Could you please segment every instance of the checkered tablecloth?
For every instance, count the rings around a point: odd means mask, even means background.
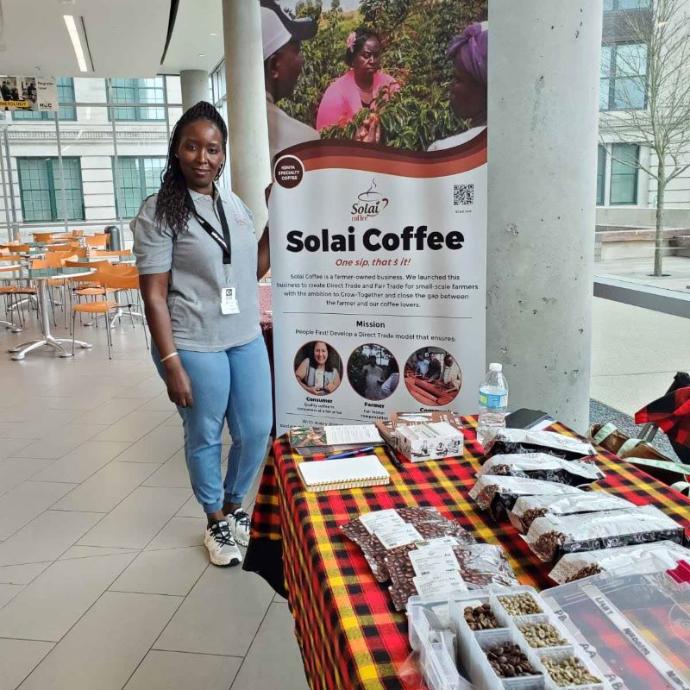
[[[510,563],[521,582],[541,589],[554,585],[546,577],[550,568],[538,561],[508,521],[496,523],[467,497],[482,453],[475,434],[476,419],[466,419],[464,458],[407,465],[399,472],[383,454],[381,459],[391,473],[391,485],[320,493],[305,492],[295,466],[296,458],[284,437],[275,441],[273,457],[265,468],[253,515],[252,539],[245,561],[245,569],[262,574],[279,591],[287,593],[311,690],[367,689],[406,690],[417,685],[405,685],[402,672],[410,653],[405,615],[393,611],[386,587],[375,580],[358,547],[340,534],[339,526],[360,514],[373,510],[409,506],[432,506],[473,533],[477,540],[501,545],[509,556]],[[597,458],[608,476],[596,486],[638,504],[652,503],[690,529],[690,501],[638,469],[604,453]],[[569,434],[567,428],[557,424],[550,429]]]

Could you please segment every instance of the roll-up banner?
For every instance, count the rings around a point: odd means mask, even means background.
[[[384,417],[393,411],[451,409],[461,413],[476,412],[478,391],[485,369],[487,143],[486,120],[487,41],[486,1],[430,0],[336,0],[322,3],[261,0],[268,118],[274,182],[269,199],[276,414],[279,434],[294,425],[366,421]]]

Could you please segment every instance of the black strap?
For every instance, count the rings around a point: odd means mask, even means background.
[[[216,206],[222,229],[223,235],[221,236],[213,226],[204,218],[198,212],[189,191],[187,191],[186,198],[186,206],[209,236],[217,243],[223,252],[223,264],[231,264],[231,242],[229,228],[220,197]]]

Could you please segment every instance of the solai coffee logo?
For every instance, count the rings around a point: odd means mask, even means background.
[[[373,178],[370,186],[366,191],[359,194],[356,201],[352,204],[351,211],[353,221],[365,221],[380,214],[389,204],[389,199],[383,196],[377,189],[375,178]]]

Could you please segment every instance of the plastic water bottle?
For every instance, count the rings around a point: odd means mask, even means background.
[[[502,363],[491,363],[486,377],[479,390],[479,402],[480,410],[479,414],[477,435],[481,444],[485,445],[500,429],[505,428],[505,418],[507,413],[508,397],[508,384],[502,372]]]

